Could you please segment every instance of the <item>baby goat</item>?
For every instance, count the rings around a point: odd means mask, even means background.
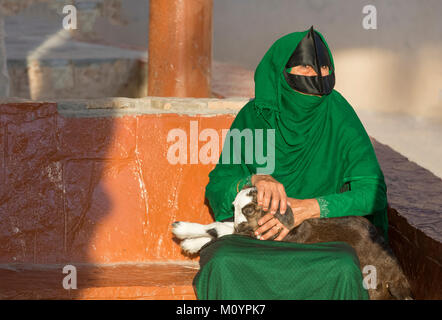
[[[333,218],[309,219],[301,223],[298,227],[294,228],[294,217],[289,205],[285,214],[275,213],[275,217],[286,227],[291,230],[282,241],[308,244],[312,243],[344,241],[354,248],[359,259],[361,272],[365,266],[371,265],[376,268],[377,278],[377,288],[367,288],[371,300],[397,299],[411,299],[411,291],[410,286],[402,270],[388,245],[375,227],[365,218],[358,216],[352,216]],[[257,191],[255,187],[244,189],[239,192],[233,204],[235,209],[234,222],[217,222],[207,225],[184,222],[173,222],[173,233],[177,238],[182,239],[181,246],[186,253],[196,253],[206,244],[224,235],[235,233],[255,237],[254,232],[258,227],[258,222],[266,213],[257,202]],[[277,238],[276,233],[270,240]]]

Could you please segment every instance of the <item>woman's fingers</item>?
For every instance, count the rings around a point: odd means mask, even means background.
[[[263,225],[270,220],[274,218],[274,216],[272,214],[268,213],[262,217],[258,222],[259,225]]]
[[[281,241],[290,231],[282,225],[273,215],[279,210],[281,214],[285,213],[288,205],[291,206],[290,200],[287,196],[283,185],[270,176],[263,175],[261,176],[254,176],[252,180],[258,191],[257,196],[258,205],[262,207],[264,211],[268,211],[270,208],[270,212],[260,219],[257,223],[261,226],[255,231],[255,236],[261,236],[259,239],[266,240],[279,233],[279,234],[275,240]]]
[[[276,241],[280,241],[284,239],[290,231],[290,230],[284,227],[283,227],[280,233],[277,237],[277,238],[273,239]]]
[[[281,214],[285,214],[287,207],[287,196],[285,192],[284,186],[281,184],[280,183],[278,187],[279,189],[280,199],[280,203],[279,210]]]
[[[278,197],[277,202],[279,208],[279,200],[285,196],[285,193],[283,185],[277,181],[270,175],[253,175],[252,178],[252,184],[256,187],[258,192],[257,197],[258,205],[262,205],[265,211],[269,209],[270,201],[272,201],[271,208],[278,210],[274,208],[275,204],[273,204],[274,200],[273,199],[275,196]]]
[[[282,229],[282,228],[278,220],[277,219],[277,223],[272,226],[267,232],[260,237],[261,240],[266,240],[270,238],[279,233]]]
[[[272,198],[272,190],[269,188],[265,188],[264,190],[263,205],[263,209],[264,211],[268,211],[269,206],[271,198]]]
[[[268,213],[258,221],[258,224],[262,225],[255,231],[255,235],[261,235],[266,232],[274,226],[278,221],[276,218],[274,218],[272,214]]]
[[[266,240],[272,237],[278,233],[280,234],[275,239],[276,241],[280,241],[286,237],[286,236],[290,231],[290,230],[286,228],[275,218],[270,214],[266,214],[259,222],[263,221],[261,227],[260,227],[255,231],[255,235],[261,235],[260,239],[262,240]]]
[[[263,206],[264,193],[265,189],[260,186],[256,186],[257,188],[258,193],[257,194],[257,198],[258,204],[259,206]]]
[[[271,199],[271,203],[270,212],[271,214],[275,214],[279,207],[280,197],[280,196],[279,192],[274,190],[272,193]]]
[[[271,213],[275,213],[279,209],[282,215],[285,213],[287,206],[287,197],[284,186],[280,183],[270,176],[263,175],[254,179],[255,181],[255,186],[258,192],[257,197],[258,205],[263,207],[263,210],[266,211],[270,210]]]

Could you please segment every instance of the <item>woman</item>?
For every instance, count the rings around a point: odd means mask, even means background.
[[[357,256],[350,246],[342,242],[311,244],[293,244],[279,241],[289,232],[272,214],[279,208],[283,213],[288,205],[293,209],[296,227],[306,219],[358,215],[365,216],[387,236],[387,211],[386,185],[369,137],[353,109],[341,95],[333,89],[335,83],[333,58],[324,37],[312,28],[308,31],[291,33],[277,40],[266,53],[255,72],[255,98],[245,105],[234,120],[231,129],[274,130],[274,143],[266,138],[262,141],[263,151],[269,143],[274,150],[275,164],[272,174],[256,174],[264,166],[253,156],[253,163],[246,163],[243,152],[240,163],[222,163],[222,154],[218,164],[209,175],[210,181],[206,188],[206,194],[217,222],[233,217],[232,203],[238,191],[249,184],[258,187],[258,202],[271,211],[260,220],[261,227],[257,230],[260,240],[235,235],[225,236],[201,250],[201,269],[193,281],[199,299],[367,299],[368,295],[362,284],[362,277]],[[278,233],[277,241],[262,241]],[[246,150],[243,142],[240,150]]]

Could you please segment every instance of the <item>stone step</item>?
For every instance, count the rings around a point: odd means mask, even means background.
[[[15,39],[7,42],[8,70],[11,80],[11,96],[37,100],[49,100],[59,98],[95,98],[112,96],[142,97],[147,95],[147,52],[81,42],[72,39],[68,31],[63,29],[48,37],[31,37],[27,39]]]
[[[75,99],[91,99],[109,97],[120,97],[139,98],[147,96],[148,89],[147,72],[147,52],[81,42],[74,40],[64,30],[46,39],[42,43],[14,41],[8,43],[8,71],[10,76],[11,86],[10,96],[36,100]],[[233,97],[254,97],[254,90],[253,71],[225,62],[212,61],[212,97],[218,98]],[[36,46],[35,50],[30,48]]]
[[[72,264],[76,271],[76,289],[64,289],[63,284],[63,278],[73,276],[72,270],[63,274],[64,265],[50,264],[43,265],[39,264],[0,264],[0,299],[195,299],[192,281],[199,268],[198,263],[194,262],[149,262],[143,263],[93,264]],[[66,280],[65,283],[73,284]]]

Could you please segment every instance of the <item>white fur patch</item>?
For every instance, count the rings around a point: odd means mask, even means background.
[[[177,222],[173,224],[172,233],[179,239],[187,239],[203,237],[212,237],[206,232],[211,229],[215,229],[217,234],[218,238],[225,235],[234,233],[234,229],[233,222],[216,222],[206,225],[196,223],[184,222]]]
[[[172,233],[179,239],[186,239],[202,237],[207,237],[208,235],[206,231],[206,225],[198,224],[199,223],[181,222],[177,222],[173,224],[173,226]]]
[[[234,214],[234,223],[235,227],[241,223],[243,222],[247,222],[247,218],[243,215],[242,210],[245,206],[249,204],[253,201],[253,197],[248,195],[252,188],[248,188],[240,191],[237,195],[233,203],[235,211]]]
[[[203,246],[208,243],[213,239],[209,237],[201,237],[199,238],[195,238],[183,240],[180,245],[183,250],[184,251],[192,254],[197,252],[200,251]]]
[[[234,230],[234,223],[232,222],[214,222],[216,223],[209,224],[207,230],[214,228],[217,232],[218,236],[218,238],[224,236],[224,235],[233,234]]]
[[[198,252],[205,244],[209,243],[212,239],[217,238],[234,233],[234,227],[239,224],[247,221],[246,217],[242,214],[242,208],[253,201],[253,197],[248,195],[252,188],[248,188],[239,192],[233,203],[235,209],[234,222],[216,222],[206,225],[188,222],[176,222],[172,224],[172,232],[177,238],[182,240],[180,245],[185,252],[193,254]],[[212,230],[211,234],[208,233],[209,230]]]

